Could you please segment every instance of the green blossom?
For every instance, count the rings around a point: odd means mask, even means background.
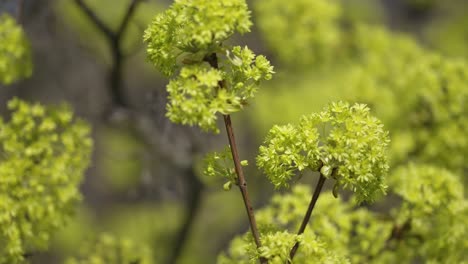
[[[384,193],[386,188],[384,178],[388,170],[386,154],[386,147],[389,143],[388,132],[384,131],[383,126],[378,119],[370,115],[370,111],[365,105],[357,104],[351,106],[346,103],[340,102],[331,104],[321,113],[303,117],[299,125],[275,126],[267,135],[264,145],[260,147],[257,159],[257,164],[276,187],[288,186],[288,182],[296,173],[308,169],[321,172],[325,177],[335,179],[337,188],[349,189],[356,193],[358,202],[373,201],[377,195]]]
[[[273,72],[272,68],[267,60],[262,56],[256,56],[247,48],[234,47],[227,57],[222,59],[220,65],[220,69],[213,68],[206,63],[197,63],[183,67],[178,76],[171,80],[167,87],[169,95],[169,101],[167,107],[167,116],[172,122],[190,125],[199,125],[203,130],[218,133],[217,122],[217,113],[227,115],[241,110],[247,102],[247,100],[252,98],[256,93],[260,80],[270,79]]]
[[[70,110],[65,107],[54,108],[44,107],[38,104],[29,104],[14,98],[7,106],[13,112],[9,121],[0,120],[0,184],[0,241],[2,241],[0,249],[0,263],[22,263],[25,255],[46,248],[52,232],[63,226],[74,210],[76,204],[81,198],[78,187],[82,179],[83,174],[89,163],[92,142],[89,136],[89,127],[81,121],[74,122]]]
[[[464,197],[463,186],[456,175],[446,170],[429,165],[421,165],[411,164],[393,171],[389,181],[391,187],[403,200],[401,208],[393,212],[399,226],[408,225],[407,231],[402,235],[404,240],[394,245],[398,250],[406,253],[408,259],[424,258],[431,263],[461,263],[468,258],[466,247],[468,232],[468,203]]]
[[[218,82],[222,80],[222,74],[219,70],[211,68],[206,65],[192,65],[182,68],[180,75],[175,79],[171,80],[167,87],[169,102],[167,106],[167,116],[172,122],[191,125],[199,125],[203,130],[210,131],[218,131],[216,124],[216,112],[221,111],[227,113],[232,110],[230,102],[239,105],[240,102],[233,102],[234,98],[222,90],[219,95],[217,94]]]
[[[289,252],[296,242],[301,242],[302,237],[295,234],[292,234],[287,231],[277,231],[262,236],[262,241],[263,245],[258,249],[259,255],[258,257],[262,257],[268,259],[271,264],[275,263],[280,264],[284,262],[289,259]]]
[[[286,231],[267,232],[261,236],[264,245],[257,250],[256,245],[245,236],[241,237],[236,237],[232,242],[227,252],[219,255],[217,261],[218,264],[253,264],[258,263],[261,257],[267,259],[269,263],[276,264],[281,264],[286,263],[289,259],[289,253],[294,244],[299,241],[301,243],[301,247],[294,259],[293,263],[299,263],[308,264],[319,263],[342,264],[350,263],[346,257],[335,251],[317,237],[313,233],[307,232],[300,236]]]
[[[163,13],[158,15],[153,19],[152,23],[145,32],[144,39],[148,46],[147,50],[150,61],[163,73],[169,76],[173,74],[177,68],[177,58],[184,53],[202,53],[202,57],[217,50],[221,43],[227,39],[236,32],[244,33],[249,31],[252,24],[250,20],[250,13],[244,0],[221,0],[217,1],[207,0],[176,0],[172,6]]]
[[[160,72],[168,76],[173,76],[180,68],[180,73],[172,79],[167,87],[169,94],[169,101],[167,107],[167,115],[170,120],[176,123],[200,126],[204,131],[219,132],[216,123],[218,113],[227,115],[241,110],[256,93],[261,80],[271,79],[273,72],[273,68],[264,56],[256,56],[249,48],[236,46],[231,48],[223,46],[223,42],[237,32],[243,33],[248,32],[251,25],[250,18],[250,13],[244,0],[223,0],[219,1],[201,0],[178,0],[165,12],[155,17],[152,23],[145,32],[144,40],[147,44],[147,52],[150,60]]]
[[[322,245],[325,245],[327,249],[333,249],[328,256],[345,256],[350,259],[352,263],[362,263],[368,261],[368,257],[378,253],[384,249],[386,245],[386,241],[390,236],[392,225],[390,221],[379,219],[376,214],[364,208],[355,209],[355,203],[351,201],[346,202],[340,199],[334,198],[330,193],[321,195],[313,214],[313,219],[303,236],[304,241],[301,245],[298,254],[297,263],[308,263],[301,259],[307,259],[303,251],[303,247],[309,247],[313,251],[318,239]],[[304,213],[309,205],[311,194],[310,188],[303,185],[297,185],[292,188],[292,192],[287,194],[273,196],[268,206],[260,210],[257,215],[258,224],[263,227],[262,232],[270,232],[292,228],[294,230],[298,229],[304,217]]]
[[[445,169],[441,169],[433,166],[425,165],[419,165],[411,164],[407,166],[399,168],[393,172],[389,178],[389,184],[395,193],[402,197],[409,206],[412,216],[419,215],[430,215],[442,210],[448,210],[454,212],[459,209],[456,207],[460,205],[456,202],[464,199],[463,189],[463,185],[458,181],[457,176]]]
[[[299,127],[290,124],[282,126],[275,125],[269,132],[266,137],[264,145],[259,147],[259,155],[257,158],[257,166],[262,169],[271,182],[277,187],[290,185],[288,181],[295,175],[296,170],[300,172],[306,169],[318,170],[321,164],[319,158],[320,152],[318,148],[319,137],[319,133],[316,128],[305,130]]]
[[[234,46],[231,51],[226,51],[227,60],[224,60],[225,65],[221,69],[225,71],[225,80],[227,81],[228,89],[235,93],[240,99],[242,103],[246,103],[247,100],[253,98],[257,91],[260,81],[265,80],[269,80],[272,78],[273,68],[265,57],[261,55],[257,56],[247,47],[242,48],[239,46]]]
[[[29,77],[32,72],[32,67],[29,43],[23,30],[16,22],[13,18],[6,14],[2,14],[0,17],[0,82],[7,85],[21,78]]]
[[[466,84],[468,80],[468,64],[462,60],[445,58],[419,47],[416,42],[404,36],[392,34],[382,29],[362,26],[357,29],[355,41],[362,51],[362,64],[352,69],[347,80],[348,94],[347,98],[367,102],[392,133],[392,140],[391,151],[393,163],[401,163],[408,159],[414,159],[422,163],[428,163],[447,168],[456,172],[462,172],[466,167],[465,157],[468,153],[468,140],[466,136],[468,132],[468,109],[465,104],[468,99],[468,90]]]

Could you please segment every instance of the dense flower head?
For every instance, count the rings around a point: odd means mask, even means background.
[[[170,81],[167,87],[169,95],[169,101],[167,107],[167,116],[172,122],[190,125],[198,125],[205,131],[218,133],[217,122],[217,114],[222,114],[226,115],[242,110],[247,101],[255,95],[260,81],[270,79],[272,76],[273,70],[266,58],[262,56],[255,56],[252,51],[246,47],[242,48],[237,46],[230,51],[226,51],[226,56],[220,58],[220,62],[219,69],[214,68],[205,62],[200,62],[185,66],[181,70],[179,75]]]
[[[296,173],[307,169],[318,171],[326,177],[335,179],[335,189],[342,187],[354,191],[357,195],[358,201],[371,201],[380,193],[384,193],[386,186],[384,180],[388,167],[386,155],[386,147],[389,143],[388,132],[384,131],[383,126],[378,119],[370,115],[370,111],[365,105],[357,104],[351,106],[347,103],[340,102],[331,104],[320,113],[303,117],[298,125],[274,126],[268,134],[264,143],[260,148],[257,160],[257,164],[276,187],[287,186],[289,181]]]
[[[154,263],[152,254],[150,249],[147,245],[143,245],[136,243],[131,240],[123,238],[118,238],[108,234],[101,234],[96,240],[86,244],[81,248],[79,256],[74,258],[70,258],[65,261],[66,264],[94,264],[125,263],[152,264]]]
[[[273,68],[264,56],[256,56],[248,47],[233,46],[225,46],[223,42],[232,36],[235,32],[244,33],[249,31],[251,25],[250,14],[245,0],[222,0],[218,1],[204,0],[176,0],[172,6],[163,13],[156,16],[145,32],[144,40],[147,44],[147,52],[150,60],[160,72],[168,76],[175,76],[168,85],[169,99],[167,107],[167,118],[176,123],[200,126],[203,130],[218,133],[216,123],[218,113],[227,115],[241,110],[257,92],[260,81],[271,79],[273,72]]]
[[[216,120],[216,112],[221,111],[227,113],[232,110],[231,105],[239,105],[239,102],[235,102],[233,97],[228,94],[226,90],[221,91],[217,94],[218,84],[222,79],[222,72],[207,65],[191,65],[183,68],[177,78],[171,80],[167,87],[169,101],[167,105],[167,116],[172,122],[191,125],[197,124],[204,130],[210,130],[217,131]]]
[[[0,222],[0,263],[21,263],[25,255],[45,248],[52,232],[62,226],[74,210],[74,206],[81,198],[78,188],[89,162],[92,142],[89,136],[89,127],[81,121],[75,122],[69,109],[65,107],[55,108],[42,106],[38,104],[29,104],[14,98],[8,105],[9,109],[13,112],[9,121],[0,120],[0,150],[2,154],[0,160]]]
[[[23,30],[12,17],[6,14],[2,14],[0,17],[0,83],[9,84],[21,78],[28,77],[32,74],[32,67],[30,49],[29,43]]]
[[[177,58],[184,53],[201,53],[201,56],[211,53],[218,49],[219,45],[236,32],[243,33],[248,32],[252,24],[250,20],[250,13],[244,0],[220,0],[216,1],[208,0],[176,0],[171,7],[163,13],[156,16],[145,32],[144,39],[148,46],[147,50],[150,61],[163,73],[168,76],[172,75],[177,68]]]
[[[225,71],[225,77],[227,88],[233,92],[238,96],[242,103],[246,103],[247,100],[253,98],[257,91],[260,81],[265,80],[271,80],[273,73],[273,68],[264,55],[256,55],[247,47],[234,46],[231,51],[227,50],[226,53],[226,58],[223,65],[220,68]]]
[[[264,145],[260,147],[257,159],[257,165],[261,168],[272,183],[277,187],[288,186],[290,179],[295,175],[296,171],[301,172],[306,169],[318,170],[321,164],[319,158],[320,153],[318,148],[319,136],[317,129],[302,130],[301,128],[291,124],[281,126],[275,125],[269,132],[266,137]]]

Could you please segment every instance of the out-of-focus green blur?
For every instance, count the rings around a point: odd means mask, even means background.
[[[171,1],[156,0],[140,1],[123,38],[122,50],[125,56],[122,74],[122,82],[130,109],[115,109],[108,113],[111,99],[107,88],[109,70],[113,64],[108,41],[76,4],[74,0],[39,1],[25,0],[22,18],[24,28],[30,38],[35,71],[32,77],[0,92],[0,101],[4,102],[13,96],[46,103],[66,101],[71,104],[77,113],[91,122],[95,141],[94,158],[82,188],[84,198],[75,218],[61,231],[55,235],[49,252],[33,256],[33,263],[62,263],[65,258],[74,255],[83,242],[102,233],[110,233],[149,245],[157,263],[165,263],[172,253],[177,255],[177,264],[215,263],[217,254],[226,248],[233,236],[249,230],[240,192],[235,188],[229,191],[223,191],[223,182],[203,177],[201,161],[205,152],[223,149],[228,143],[224,133],[215,136],[171,124],[165,118],[165,86],[167,81],[147,62],[142,37],[143,31],[154,16],[169,6]],[[353,88],[354,73],[361,71],[363,55],[357,49],[348,26],[363,25],[385,31],[390,37],[387,49],[399,49],[396,38],[409,38],[426,51],[451,60],[468,61],[468,6],[464,0],[445,1],[427,0],[382,0],[328,1],[335,9],[317,5],[317,10],[296,9],[287,1],[281,1],[281,9],[292,17],[289,21],[283,21],[267,7],[269,0],[252,0],[247,2],[252,11],[254,26],[253,31],[230,42],[247,45],[258,54],[265,54],[275,67],[276,76],[262,87],[254,101],[241,113],[232,117],[242,159],[249,160],[249,165],[245,168],[254,207],[259,208],[266,204],[274,189],[255,167],[255,156],[265,135],[274,124],[295,123],[302,115],[321,110],[329,102],[342,99],[360,99],[360,93],[371,92]],[[130,0],[87,0],[88,4],[98,17],[113,30],[117,29]],[[379,101],[368,101],[381,119],[391,115],[386,112],[398,111],[400,105],[395,103],[406,98],[396,98],[391,104],[375,106]],[[394,162],[398,162],[410,141],[403,132],[394,145]],[[316,182],[312,177],[303,177],[300,182],[307,183]],[[15,9],[0,5],[0,11]],[[385,126],[401,128],[388,122]],[[185,237],[180,234],[185,227],[187,232]],[[374,92],[378,100],[381,89]],[[174,253],[176,245],[182,246],[180,250]],[[402,66],[401,73],[409,72]],[[399,77],[398,73],[388,79]]]

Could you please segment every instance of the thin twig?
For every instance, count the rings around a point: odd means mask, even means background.
[[[300,235],[304,233],[305,229],[308,224],[311,217],[312,212],[316,204],[320,194],[326,178],[320,173],[320,177],[317,184],[310,202],[308,209],[297,234]],[[291,249],[290,254],[290,258],[287,263],[292,263],[292,261],[295,255],[300,244],[299,242],[296,242],[293,248]]]
[[[262,246],[253,208],[250,200],[247,188],[247,184],[240,161],[231,120],[230,115],[223,115],[227,134],[232,155],[234,164],[235,171],[237,176],[237,183],[241,192],[243,200],[248,217],[252,234],[254,238],[257,248],[259,248]],[[212,53],[210,56],[206,56],[204,60],[209,63],[212,68],[219,69],[218,61],[216,53]],[[220,81],[218,85],[220,89],[225,89],[225,81]],[[260,257],[260,263],[269,263],[266,259]]]

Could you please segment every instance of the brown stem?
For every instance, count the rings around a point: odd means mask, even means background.
[[[307,211],[302,223],[297,234],[300,235],[304,233],[305,229],[308,224],[311,217],[312,212],[316,204],[320,194],[326,178],[320,173],[320,177],[317,184],[315,189],[311,200]],[[292,261],[295,255],[300,244],[299,242],[296,242],[293,248],[291,249],[290,254],[290,258],[287,263],[292,263]]]
[[[227,134],[233,159],[235,170],[237,177],[237,181],[243,200],[248,217],[252,234],[254,238],[257,248],[262,246],[253,208],[250,200],[247,188],[247,184],[240,161],[240,160],[234,134],[231,120],[230,115],[223,115]],[[219,68],[218,61],[216,53],[212,53],[203,59],[210,64],[213,68],[217,69]],[[220,81],[218,86],[222,89],[226,88],[224,81]],[[260,258],[260,263],[268,263],[268,261],[264,258]]]
[[[228,137],[231,151],[233,159],[238,180],[238,184],[242,195],[249,220],[252,233],[254,237],[257,247],[261,247],[261,243],[259,234],[254,214],[253,208],[250,201],[247,189],[247,185],[240,161],[233,131],[231,120],[229,115],[224,115],[224,119],[226,130]]]

